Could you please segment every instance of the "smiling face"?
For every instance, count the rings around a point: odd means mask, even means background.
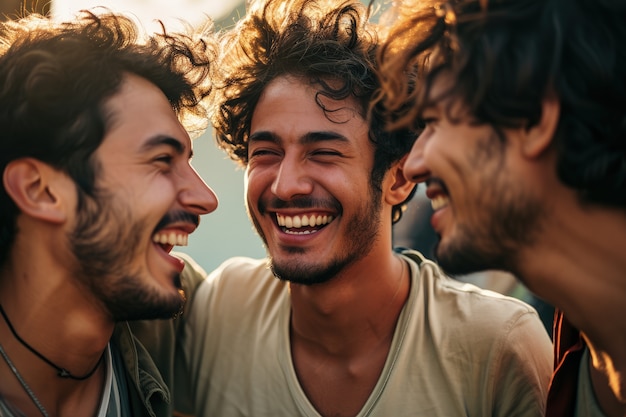
[[[246,180],[247,210],[270,255],[272,268],[276,276],[282,279],[305,284],[325,282],[345,267],[367,255],[380,232],[381,204],[380,192],[375,191],[370,182],[374,151],[368,136],[368,126],[353,100],[334,101],[322,98],[327,109],[339,109],[327,116],[316,102],[316,89],[301,79],[290,77],[278,77],[265,88],[252,116]]]
[[[121,320],[169,317],[178,312],[182,304],[179,277],[184,263],[169,254],[174,245],[187,245],[187,236],[197,228],[200,215],[214,211],[217,206],[216,196],[190,165],[191,141],[162,92],[147,80],[133,75],[126,75],[119,92],[105,102],[105,110],[109,116],[108,131],[102,143],[94,155],[97,168],[96,199],[83,195],[83,205],[79,207],[75,224],[69,236],[70,243],[78,261],[77,276],[81,277],[82,282],[104,305],[115,320]]]
[[[427,182],[426,194],[431,200],[434,211],[430,222],[441,238],[435,252],[440,265],[450,274],[464,274],[487,269],[514,270],[519,250],[522,246],[531,244],[540,228],[540,222],[544,208],[542,203],[532,190],[532,186],[516,168],[519,164],[519,156],[506,136],[512,132],[503,131],[504,138],[499,137],[491,125],[471,123],[469,118],[458,105],[447,112],[445,101],[425,109],[422,115],[425,125],[425,129],[415,143],[404,165],[405,177],[415,182]],[[441,81],[433,87],[433,96],[437,97],[442,85]]]

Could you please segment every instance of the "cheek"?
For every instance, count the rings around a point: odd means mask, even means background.
[[[270,189],[275,177],[278,168],[273,169],[255,168],[246,171],[246,175],[244,177],[244,189],[247,195],[258,195]]]

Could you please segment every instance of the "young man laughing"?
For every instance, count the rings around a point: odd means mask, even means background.
[[[168,389],[148,354],[131,332],[127,320],[169,318],[179,312],[184,301],[180,276],[184,263],[169,253],[175,245],[186,245],[188,236],[197,228],[200,216],[216,209],[218,199],[190,165],[192,147],[188,129],[196,128],[190,122],[205,114],[200,102],[209,92],[210,39],[163,33],[140,42],[138,30],[129,18],[109,12],[98,14],[83,12],[75,22],[60,24],[36,14],[0,24],[0,171],[2,175],[0,202],[0,416],[171,416]]]

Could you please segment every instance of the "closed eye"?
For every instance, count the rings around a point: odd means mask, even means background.
[[[324,150],[318,150],[311,152],[312,155],[317,156],[342,156],[342,153],[338,151],[334,150],[326,149],[322,149]]]
[[[157,165],[160,169],[169,170],[172,166],[174,162],[174,156],[170,154],[162,154],[164,155],[160,155],[153,159],[153,163]]]
[[[254,158],[254,157],[278,155],[278,152],[275,150],[267,148],[258,148],[250,152],[250,158]]]
[[[431,117],[432,118],[421,118],[416,121],[416,128],[420,130],[424,130],[425,129],[430,125],[436,122],[436,119]]]

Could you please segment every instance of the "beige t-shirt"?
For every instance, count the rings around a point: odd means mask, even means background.
[[[409,298],[399,318],[389,354],[378,382],[358,416],[402,417],[407,416],[449,417],[462,416],[543,416],[548,383],[552,370],[552,343],[534,309],[520,301],[456,281],[443,275],[434,263],[425,260],[420,266],[407,258],[413,274]],[[191,301],[181,342],[198,417],[264,416],[271,417],[319,416],[300,386],[292,364],[289,339],[290,302],[288,284],[273,277],[265,261],[238,257],[226,261],[201,284]],[[188,266],[185,273],[194,273]]]

